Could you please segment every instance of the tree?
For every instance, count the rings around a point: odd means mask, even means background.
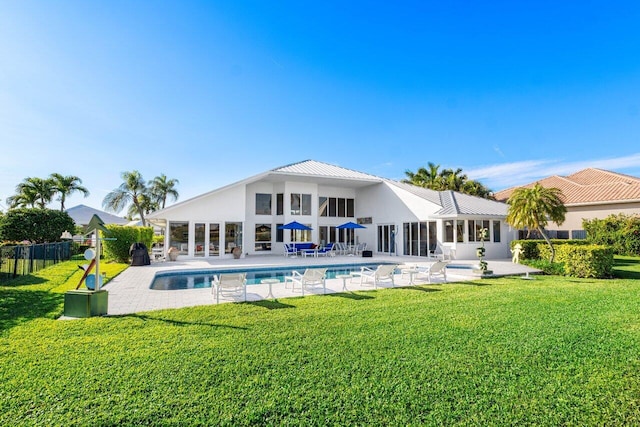
[[[421,167],[414,173],[408,170],[404,172],[409,177],[401,182],[403,182],[438,191],[442,189],[441,175],[439,171],[440,165],[436,165],[432,162],[428,162],[428,169]]]
[[[551,254],[549,262],[553,262],[555,255],[555,250],[548,236],[544,229],[550,220],[560,225],[565,221],[566,208],[561,200],[563,196],[561,190],[557,188],[546,188],[537,183],[531,188],[519,188],[514,191],[506,203],[509,205],[506,221],[515,228],[537,229],[549,246]]]
[[[24,179],[21,183],[16,186],[16,194],[8,198],[7,201],[11,208],[24,207],[37,207],[44,209],[51,200],[55,192],[52,180],[33,177],[29,177]]]
[[[171,197],[175,202],[178,198],[179,194],[175,188],[179,181],[176,179],[168,179],[165,174],[162,174],[154,178],[149,184],[150,192],[153,198],[159,205],[161,209],[165,208],[167,197]]]
[[[52,173],[49,178],[52,182],[55,193],[60,194],[58,199],[61,203],[61,211],[65,211],[65,205],[66,197],[76,192],[82,192],[86,198],[89,194],[89,192],[82,184],[82,180],[76,176],[66,176],[56,173]]]
[[[135,170],[131,172],[123,172],[121,175],[123,182],[119,187],[106,195],[102,204],[104,209],[117,213],[121,211],[130,204],[135,205],[143,226],[146,226],[145,213],[142,204],[142,199],[147,192],[147,188],[144,180],[139,171]]]
[[[73,220],[67,213],[56,210],[37,208],[31,208],[29,209],[22,208],[11,210],[4,215],[0,224],[0,240],[19,241],[27,240],[35,243],[52,242],[59,241],[62,234],[65,230],[69,231],[73,231],[75,226]]]
[[[440,172],[440,166],[429,161],[427,168],[421,167],[414,173],[408,170],[405,173],[408,179],[404,179],[402,182],[407,183],[437,191],[451,190],[488,199],[493,199],[492,191],[479,182],[471,179],[459,168],[455,170],[451,169],[445,169]]]
[[[150,213],[159,209],[158,202],[154,200],[156,199],[151,195],[150,191],[147,191],[139,196],[139,206],[144,210],[145,215]],[[127,210],[127,218],[133,220],[139,217],[138,208],[132,203]]]

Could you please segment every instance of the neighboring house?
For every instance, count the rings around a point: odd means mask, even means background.
[[[509,243],[515,234],[505,222],[507,206],[502,203],[450,191],[439,192],[312,160],[308,160],[274,169],[173,205],[148,215],[150,221],[167,226],[165,247],[177,247],[183,255],[191,257],[230,257],[234,247],[241,246],[243,254],[284,254],[284,244],[293,241],[307,241],[322,244],[331,242],[364,243],[375,253],[426,256],[438,246],[453,249],[456,258],[475,259],[479,240],[479,231],[485,226],[489,231],[485,244],[488,258],[510,258]],[[278,230],[279,226],[295,220],[311,227],[311,231]],[[367,228],[354,230],[335,228],[349,221],[357,222]]]
[[[559,188],[563,194],[563,201],[567,209],[565,222],[560,226],[552,222],[547,227],[552,237],[563,238],[585,238],[585,233],[582,226],[583,219],[605,218],[612,214],[624,214],[631,215],[640,213],[640,179],[632,176],[594,168],[588,168],[567,176],[552,176],[536,181],[546,188]],[[517,187],[513,187],[493,194],[497,201],[506,201]],[[536,183],[533,182],[519,187],[531,187]]]
[[[83,226],[87,225],[94,214],[99,216],[102,221],[106,224],[112,224],[125,225],[129,222],[127,219],[113,215],[109,213],[96,209],[81,204],[67,209],[66,212],[74,221],[76,225]]]

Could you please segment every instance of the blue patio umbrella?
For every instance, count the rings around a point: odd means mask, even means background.
[[[312,230],[312,228],[296,221],[292,221],[292,222],[279,226],[278,229],[285,230]]]
[[[362,229],[366,228],[365,226],[352,222],[348,222],[335,227],[338,229],[351,229],[353,230],[358,229]],[[355,240],[355,233],[354,231],[353,237]],[[353,241],[348,242],[352,244],[353,244]]]
[[[335,227],[338,229],[359,229],[366,228],[365,226],[352,222],[348,222]]]

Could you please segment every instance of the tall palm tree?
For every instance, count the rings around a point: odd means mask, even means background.
[[[531,188],[519,188],[515,190],[507,201],[509,206],[506,221],[511,225],[517,228],[537,229],[549,246],[551,251],[550,262],[553,262],[555,255],[555,250],[551,242],[544,229],[550,220],[560,225],[565,221],[566,208],[561,200],[563,196],[561,190],[557,188],[546,188],[537,183]]]
[[[175,202],[178,198],[179,194],[175,187],[180,182],[176,179],[168,179],[165,174],[161,174],[153,179],[149,184],[150,191],[154,198],[159,204],[161,209],[165,208],[167,197],[171,197]]]
[[[55,192],[52,181],[49,179],[45,179],[34,177],[29,177],[24,179],[21,183],[16,186],[16,195],[9,198],[8,203],[13,207],[30,205],[33,207],[37,207],[44,209],[46,206],[52,199]]]
[[[460,191],[463,193],[480,197],[491,200],[494,200],[493,192],[488,188],[478,181],[474,180],[468,180],[464,182]]]
[[[135,170],[131,172],[124,172],[120,175],[123,181],[118,188],[107,194],[103,200],[103,208],[117,213],[123,210],[127,205],[131,204],[135,205],[141,220],[143,226],[146,226],[145,214],[141,199],[147,193],[147,188],[144,180],[139,171]]]
[[[492,191],[479,182],[474,180],[470,180],[467,175],[463,173],[462,169],[458,168],[456,170],[450,169],[444,169],[440,172],[440,166],[429,161],[428,168],[420,167],[415,174],[409,170],[405,171],[407,178],[401,181],[403,182],[438,191],[449,190],[456,191],[488,199],[493,199]]]
[[[150,192],[151,191],[147,191],[139,196],[140,207],[144,210],[145,215],[155,211],[159,209],[158,203]],[[134,204],[130,204],[127,213],[127,217],[132,220],[140,216],[137,208]]]
[[[455,170],[450,169],[446,169],[441,172],[441,176],[443,183],[444,189],[456,191],[462,191],[465,182],[469,180],[466,174],[462,174],[462,169],[459,168]]]
[[[82,192],[86,198],[89,194],[89,192],[82,184],[82,180],[76,176],[66,176],[56,173],[52,173],[50,176],[55,192],[60,195],[58,199],[61,203],[61,211],[65,211],[65,205],[66,197],[76,192]]]

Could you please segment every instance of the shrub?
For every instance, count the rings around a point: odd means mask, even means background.
[[[512,240],[511,245],[512,250],[515,244],[519,244],[523,247],[523,252],[520,257],[520,259],[525,260],[550,259],[550,250],[548,245],[545,240],[539,239],[522,239],[520,240]],[[550,239],[555,248],[560,245],[586,245],[590,243],[584,240],[583,240]]]
[[[74,220],[66,213],[57,210],[45,209],[22,208],[24,209],[13,209],[3,215],[0,221],[0,240],[22,241],[26,240],[36,243],[53,242],[60,241],[60,237],[64,231],[73,231],[75,228]]]
[[[137,227],[114,225],[107,225],[108,233],[104,234],[108,239],[103,240],[104,248],[104,255],[106,259],[113,260],[120,262],[128,262],[129,258],[129,251],[130,247],[133,243],[140,242],[144,243],[149,248],[151,249],[153,237],[153,227]]]
[[[616,254],[631,256],[640,256],[640,216],[632,215],[619,214],[617,215],[611,215],[604,219],[583,220],[583,227],[587,233],[587,239],[590,243],[611,246]]]
[[[600,245],[577,246],[567,245],[561,245],[557,251],[557,258],[559,262],[564,262],[566,275],[574,277],[587,278],[608,278],[612,276],[614,257],[614,253],[611,247]]]

